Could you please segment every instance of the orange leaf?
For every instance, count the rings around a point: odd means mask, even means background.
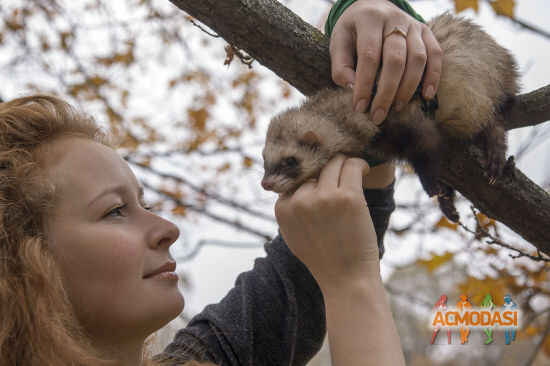
[[[437,268],[443,264],[453,259],[454,254],[450,252],[446,252],[442,255],[436,255],[432,256],[432,258],[428,260],[421,259],[417,260],[418,264],[423,266],[426,267],[429,272],[432,272]]]
[[[175,191],[170,191],[166,189],[158,189],[159,192],[168,196],[175,200],[180,200],[183,196],[183,195],[179,190],[174,192]]]
[[[196,109],[189,109],[188,111],[188,115],[191,120],[192,124],[193,127],[201,132],[205,130],[206,122],[207,117],[208,119],[208,111],[203,107],[204,108]]]
[[[253,162],[253,161],[250,157],[246,156],[244,156],[243,159],[243,164],[246,168],[250,168],[252,166]]]
[[[186,214],[186,210],[185,206],[176,206],[171,210],[172,214],[181,216],[185,216]]]
[[[489,255],[497,255],[498,251],[495,248],[491,247],[485,247],[487,248],[483,249],[484,252]]]
[[[532,325],[530,325],[521,333],[523,333],[527,336],[531,337],[537,335],[540,331],[538,328]]]
[[[496,0],[491,2],[490,3],[490,4],[493,8],[496,14],[512,18],[514,17],[514,12],[515,0]]]
[[[488,217],[484,214],[480,212],[476,213],[477,221],[478,221],[482,228],[488,230],[489,227],[495,227],[495,220]]]
[[[229,169],[231,166],[232,165],[228,162],[225,163],[221,166],[217,168],[217,171],[218,173],[223,172],[229,170]]]
[[[455,0],[455,12],[458,13],[465,10],[469,8],[471,8],[478,12],[478,0]]]
[[[458,227],[458,223],[454,223],[449,221],[445,216],[442,216],[440,220],[435,224],[434,231],[439,229],[442,228],[446,228],[453,231],[456,231]]]
[[[128,133],[125,137],[123,141],[119,144],[119,147],[124,148],[126,148],[132,150],[136,150],[140,143],[140,142],[135,136],[130,133]]]
[[[499,278],[494,278],[488,277],[480,279],[469,275],[466,280],[458,285],[459,292],[471,295],[470,300],[473,305],[480,305],[486,294],[491,294],[495,305],[499,306],[503,306],[503,299],[505,294],[511,292],[509,288],[507,278],[506,279],[507,274],[500,274]]]

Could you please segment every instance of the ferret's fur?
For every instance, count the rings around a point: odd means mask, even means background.
[[[445,13],[431,20],[428,24],[443,50],[442,72],[438,92],[439,105],[432,120],[422,108],[424,101],[417,94],[401,112],[390,111],[385,121],[379,127],[369,119],[367,114],[354,112],[352,106],[352,90],[326,89],[307,99],[302,106],[290,109],[274,117],[270,123],[263,152],[265,174],[262,184],[264,188],[280,193],[293,191],[309,178],[317,176],[327,161],[339,152],[349,156],[362,157],[368,156],[387,160],[402,159],[410,162],[418,175],[425,190],[430,196],[438,195],[441,208],[448,218],[454,221],[459,220],[453,202],[454,191],[437,179],[439,156],[445,152],[446,139],[469,141],[480,138],[486,142],[488,176],[493,180],[500,176],[505,163],[506,135],[501,123],[501,107],[518,93],[517,66],[511,54],[497,43],[477,25],[468,20]]]

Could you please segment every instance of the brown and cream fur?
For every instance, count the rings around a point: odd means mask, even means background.
[[[438,157],[445,152],[446,140],[473,141],[478,138],[485,142],[488,176],[491,182],[500,175],[505,164],[506,136],[501,123],[501,107],[518,93],[516,64],[510,53],[498,44],[477,25],[468,20],[445,13],[431,20],[428,24],[443,50],[442,72],[438,92],[438,107],[431,116],[425,110],[426,103],[417,94],[401,112],[390,111],[386,119],[379,127],[368,118],[368,114],[354,112],[352,108],[352,91],[341,89],[325,89],[307,99],[300,107],[292,108],[274,117],[270,123],[263,152],[265,174],[262,184],[264,188],[280,193],[293,191],[309,178],[317,176],[325,163],[337,153],[343,153],[349,156],[408,160],[413,166],[429,196],[438,195],[442,210],[453,221],[459,220],[453,202],[453,190],[438,180]],[[434,106],[431,100],[428,105]]]

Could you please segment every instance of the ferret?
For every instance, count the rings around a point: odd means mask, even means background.
[[[517,66],[511,54],[478,26],[469,20],[445,13],[431,20],[428,24],[443,52],[442,71],[437,97],[429,101],[423,100],[418,89],[411,101],[399,112],[391,110],[380,126],[371,121],[366,113],[354,112],[352,105],[352,91],[348,89],[325,89],[310,97],[300,106],[289,109],[272,118],[268,127],[264,149],[262,153],[265,173],[262,182],[263,188],[279,193],[293,192],[306,180],[317,177],[325,164],[338,153],[370,160],[404,160],[410,163],[419,177],[423,187],[430,197],[437,195],[441,209],[448,219],[456,222],[459,218],[454,205],[454,190],[439,180],[440,156],[445,155],[449,140],[471,143],[484,142],[487,158],[487,169],[490,185],[501,175],[505,164],[506,134],[502,124],[502,107],[511,101],[519,91]]]

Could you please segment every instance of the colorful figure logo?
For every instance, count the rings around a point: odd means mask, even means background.
[[[438,333],[442,328],[446,328],[447,332],[448,344],[451,344],[451,329],[455,329],[459,330],[461,342],[463,345],[467,343],[470,332],[472,328],[482,330],[486,337],[483,342],[487,345],[493,343],[494,329],[504,329],[506,345],[508,345],[515,340],[516,334],[520,324],[520,313],[517,305],[512,299],[509,293],[504,296],[504,307],[496,307],[493,301],[491,294],[486,294],[482,302],[480,307],[475,307],[470,303],[466,294],[461,294],[460,298],[455,307],[447,307],[447,296],[443,294],[435,304],[430,323],[433,330],[431,341],[433,345]]]
[[[447,309],[447,296],[444,294],[440,296],[440,298],[436,303],[433,310],[440,311],[444,313],[445,313]],[[432,344],[433,344],[438,333],[441,327],[437,326],[434,329],[432,336],[431,343]],[[451,344],[451,330],[447,328],[448,344]]]
[[[457,303],[457,310],[458,308],[461,314],[468,310],[469,310],[473,307],[472,306],[468,300],[467,295],[461,294],[460,297],[461,300]],[[465,344],[467,342],[470,331],[469,327],[462,326],[460,329],[461,344]]]
[[[516,334],[516,329],[514,328],[506,328],[505,331],[505,341],[506,345],[508,345],[513,341],[515,340]],[[513,310],[517,309],[517,305],[512,299],[510,294],[506,294],[504,297],[504,308],[508,310]]]
[[[493,310],[495,306],[492,300],[492,298],[491,294],[487,294],[484,298],[481,304],[481,307],[488,310],[489,311],[493,311]],[[487,337],[484,343],[487,345],[493,342],[493,336],[492,338],[493,333],[493,329],[489,327],[484,329],[484,332]]]

